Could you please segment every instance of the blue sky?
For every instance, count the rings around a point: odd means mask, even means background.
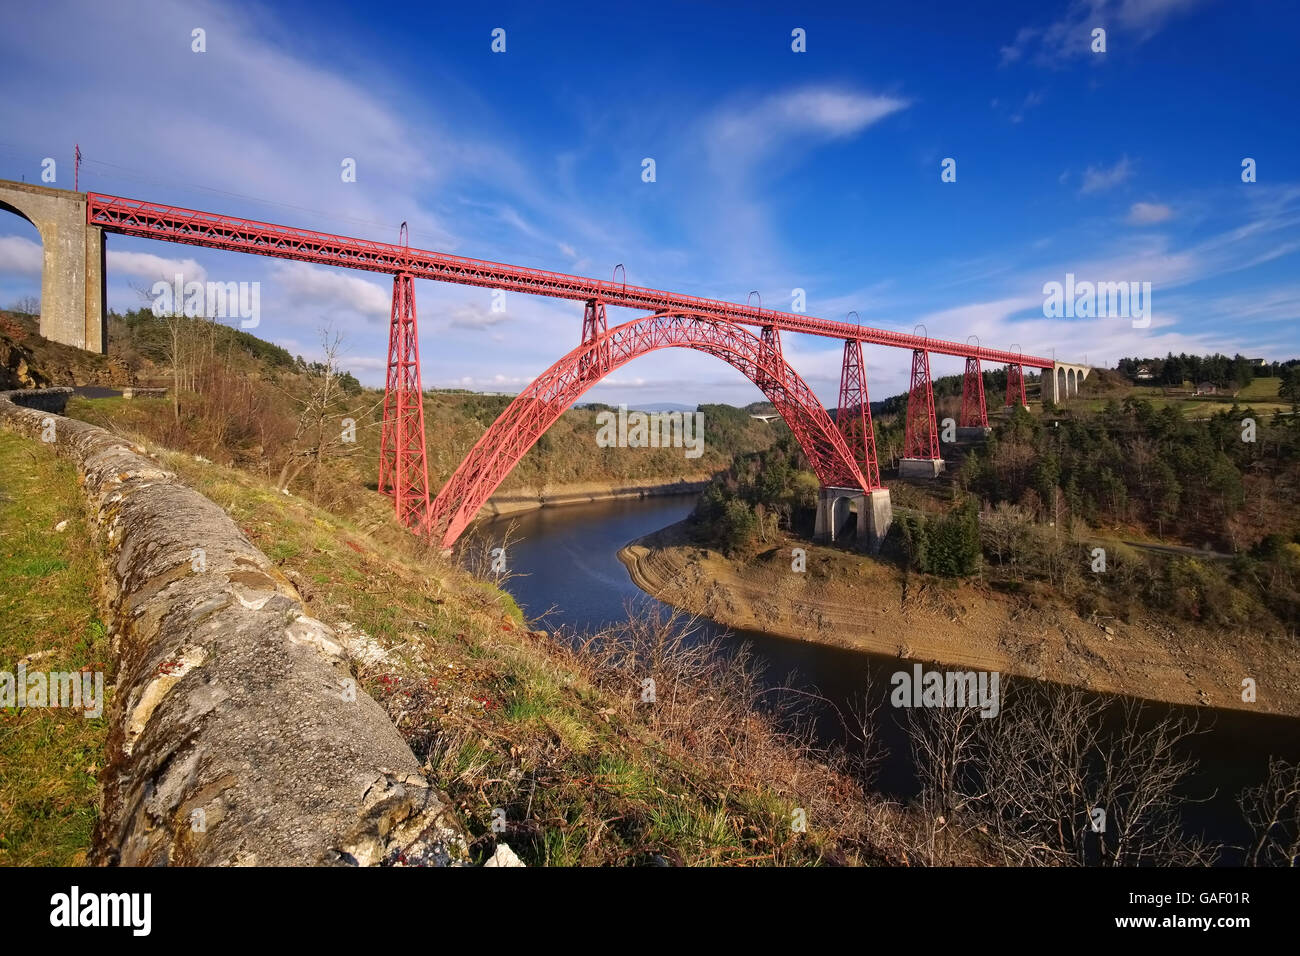
[[[864,324],[951,338],[1106,365],[1125,355],[1218,350],[1275,358],[1300,356],[1300,69],[1295,65],[1300,14],[1292,3],[1175,0],[1092,0],[1080,3],[810,5],[638,4],[350,4],[51,0],[6,10],[0,38],[0,178],[38,180],[44,156],[58,160],[58,186],[72,187],[72,143],[83,149],[82,188],[389,241],[406,219],[418,247],[605,278],[624,262],[629,282],[743,301],[755,289],[767,306],[790,309],[793,288],[806,289],[808,313],[837,319],[856,309]],[[391,283],[383,276],[109,236],[109,303],[120,310],[141,304],[134,289],[182,270],[191,278],[263,283],[260,335],[311,358],[326,324],[344,334],[347,364],[368,384],[382,384]],[[509,294],[505,313],[492,313],[489,290],[417,282],[425,384],[515,392],[579,341],[581,304]],[[712,358],[676,350],[638,359],[588,394],[605,402],[751,401],[761,397],[736,371]],[[1150,281],[1154,320],[1144,329],[1121,317],[1045,319],[1043,285],[1071,274],[1092,281]],[[0,304],[39,292],[39,237],[26,221],[0,214]],[[834,340],[786,336],[785,355],[830,405],[835,402],[841,351]],[[866,356],[873,397],[905,389],[909,355],[872,347]],[[961,360],[935,357],[935,375],[960,372]],[[340,181],[343,158],[357,159],[357,182]],[[1107,30],[1105,54],[1090,50],[1092,28]],[[1242,158],[1256,160],[1257,182],[1241,182]],[[957,182],[940,182],[943,159],[956,159]],[[206,30],[207,53],[191,51],[193,28]],[[807,53],[791,51],[793,29],[806,30]],[[495,27],[506,29],[506,53],[490,50]],[[656,182],[642,182],[643,158],[655,159]]]

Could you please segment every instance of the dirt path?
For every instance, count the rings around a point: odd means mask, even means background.
[[[618,554],[637,586],[663,601],[730,626],[875,653],[1043,679],[1105,692],[1168,702],[1300,716],[1300,664],[1282,643],[1254,634],[1228,635],[1198,627],[1173,631],[1154,620],[1097,625],[1061,608],[1036,609],[983,587],[970,584],[908,583],[904,574],[892,565],[796,541],[782,542],[743,565],[686,541],[684,522],[632,542]],[[807,549],[807,571],[791,571],[791,547]],[[1258,699],[1252,703],[1242,702],[1242,679],[1255,679]]]

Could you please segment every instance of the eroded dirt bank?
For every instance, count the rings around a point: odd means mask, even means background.
[[[632,542],[618,554],[637,586],[661,600],[728,626],[881,654],[1030,677],[1170,703],[1300,716],[1300,663],[1282,642],[1251,634],[1228,634],[1197,626],[1174,629],[1159,620],[1087,622],[1066,608],[1036,608],[978,585],[921,583],[892,565],[796,541],[776,541],[745,565],[689,542],[684,521]],[[791,547],[807,548],[807,571],[791,571]],[[1242,702],[1242,679],[1252,677],[1258,686],[1256,702]]]
[[[653,479],[637,482],[597,482],[514,489],[494,494],[479,512],[480,519],[531,511],[543,508],[629,498],[634,499],[682,494],[692,494],[701,491],[711,476],[704,474],[685,476],[677,480]]]

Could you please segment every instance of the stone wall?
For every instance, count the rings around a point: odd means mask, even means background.
[[[61,416],[65,410],[67,402],[74,390],[70,387],[51,387],[47,388],[0,392],[0,404],[7,402],[29,409],[56,413]]]
[[[466,837],[443,795],[424,778],[412,752],[380,706],[352,683],[345,651],[331,628],[307,615],[295,589],[222,510],[126,441],[101,429],[51,412],[67,399],[68,388],[0,393],[0,426],[53,446],[80,469],[91,514],[107,540],[108,565],[105,583],[116,674],[103,784],[104,806],[91,855],[92,863],[132,865],[364,865],[400,861],[442,865],[466,860]]]

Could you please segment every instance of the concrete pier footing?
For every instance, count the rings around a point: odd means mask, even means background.
[[[892,506],[889,490],[885,488],[865,492],[857,488],[827,487],[820,490],[813,539],[820,543],[834,543],[848,530],[847,525],[851,515],[856,511],[856,524],[854,530],[858,547],[873,553],[878,552],[892,522]]]
[[[899,462],[898,471],[899,477],[932,478],[936,477],[946,469],[946,462],[940,458],[901,458]]]
[[[991,434],[992,428],[987,426],[958,426],[956,429],[956,437],[958,441],[973,441],[982,440],[986,438]]]

